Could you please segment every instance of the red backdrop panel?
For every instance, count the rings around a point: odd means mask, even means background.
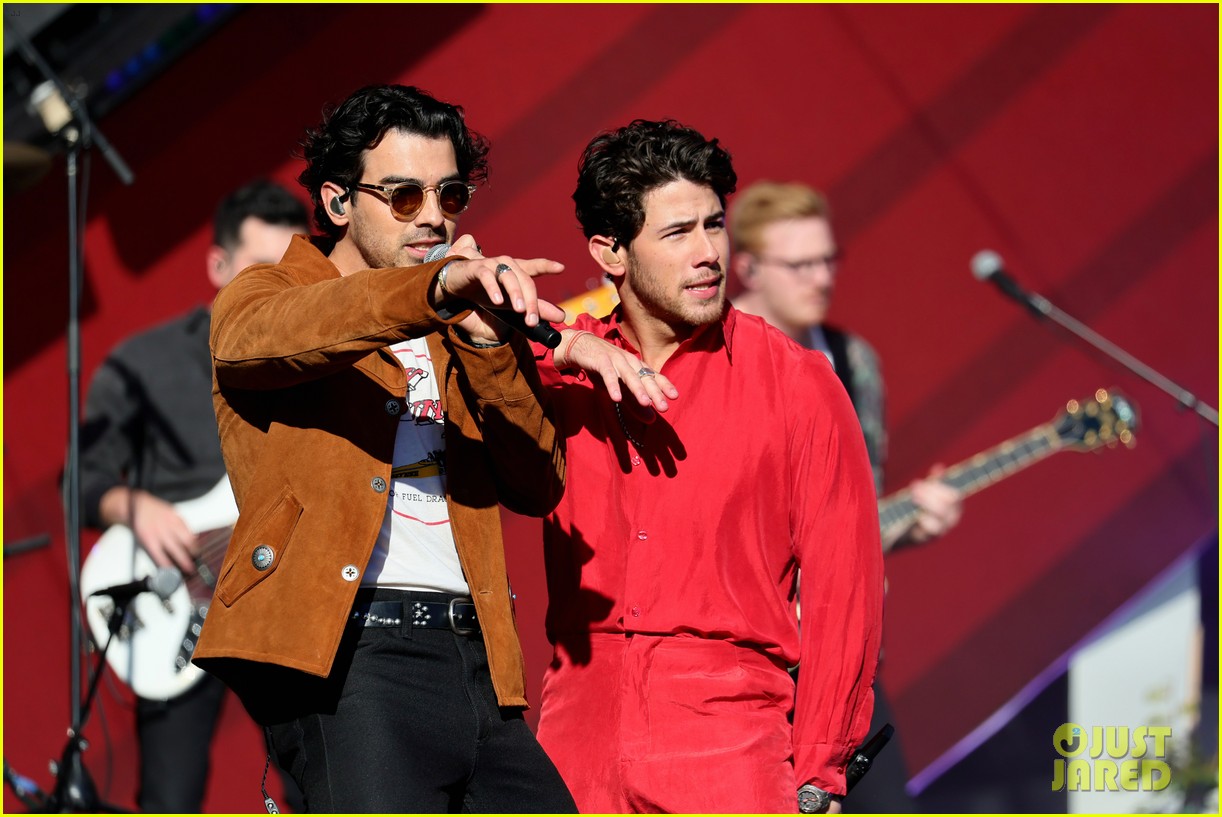
[[[938,462],[954,462],[1050,418],[1066,401],[1115,384],[1141,404],[1143,427],[1136,450],[1060,455],[969,501],[962,525],[943,541],[890,558],[886,671],[913,771],[924,769],[1216,524],[1216,433],[1153,389],[1032,318],[968,276],[968,258],[984,246],[1000,250],[1020,280],[1207,400],[1217,403],[1218,10],[1208,6],[463,6],[252,6],[100,124],[137,174],[125,189],[95,157],[87,228],[82,368],[86,380],[115,341],[209,298],[203,263],[212,207],[225,192],[259,174],[291,184],[299,167],[290,155],[303,128],[317,120],[321,106],[368,82],[401,80],[465,105],[472,124],[493,140],[491,184],[479,193],[463,226],[496,252],[552,256],[569,267],[543,289],[556,300],[583,291],[595,280],[569,201],[579,150],[594,133],[636,117],[679,119],[721,139],[733,153],[744,184],[763,177],[806,180],[828,191],[848,258],[833,318],[867,336],[885,360],[892,440],[891,489]],[[4,754],[10,763],[44,783],[67,724],[67,589],[58,481],[66,443],[66,238],[62,159],[37,189],[5,198],[5,542],[48,532],[52,547],[9,559],[4,580]],[[207,809],[257,810],[262,751],[258,733],[233,701],[221,724]],[[129,695],[110,684],[91,726],[87,764],[111,801],[134,805],[134,752]],[[550,653],[541,633],[545,598],[537,522],[506,516],[511,568],[534,696]]]

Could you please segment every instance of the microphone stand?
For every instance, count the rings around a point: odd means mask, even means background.
[[[96,146],[124,185],[131,185],[135,179],[133,173],[93,121],[77,96],[53,70],[25,35],[14,27],[6,25],[6,31],[15,37],[16,46],[26,61],[43,75],[45,79],[53,83],[72,114],[72,119],[81,129],[81,141],[85,149]]]
[[[1041,295],[1025,291],[1008,279],[1002,279],[1003,273],[995,276],[995,281],[1003,291],[1018,300],[1037,317],[1051,320],[1119,363],[1130,371],[1158,388],[1173,398],[1184,408],[1190,409],[1217,428],[1219,424],[1219,414],[1217,410],[1204,403],[1188,390],[1174,382],[1057,307]]]
[[[67,739],[58,763],[54,764],[55,786],[50,796],[46,798],[43,811],[47,813],[81,812],[86,813],[106,812],[115,813],[129,811],[99,799],[93,779],[83,764],[81,754],[89,746],[81,733],[88,718],[105,668],[105,656],[127,616],[128,606],[136,596],[120,597],[114,596],[114,606],[108,618],[108,638],[97,658],[91,674],[87,693],[77,716],[67,733]]]
[[[77,96],[54,71],[25,35],[15,27],[5,24],[6,33],[12,35],[23,58],[55,86],[73,116],[59,131],[67,143],[69,285],[68,290],[69,312],[66,334],[69,416],[67,463],[65,469],[66,495],[66,540],[69,587],[70,651],[70,709],[73,728],[69,730],[69,743],[57,768],[57,784],[52,799],[60,796],[59,804],[79,805],[86,792],[68,789],[69,782],[85,781],[93,788],[78,756],[85,743],[79,738],[79,728],[83,723],[80,696],[82,646],[82,624],[79,609],[80,533],[80,441],[80,295],[84,249],[77,164],[89,148],[96,146],[125,186],[133,183],[134,175],[93,121]],[[96,689],[100,667],[89,692],[88,706]]]
[[[81,753],[88,748],[88,741],[83,738],[82,731],[89,717],[99,684],[105,668],[105,656],[127,617],[128,606],[135,596],[119,597],[112,597],[114,605],[108,617],[108,638],[97,658],[91,674],[87,694],[67,734],[67,739],[58,761],[51,763],[52,772],[56,776],[54,788],[50,794],[43,791],[36,782],[19,774],[4,761],[4,781],[27,808],[33,813],[95,813],[100,812],[119,813],[128,811],[99,799],[93,779],[81,760]]]

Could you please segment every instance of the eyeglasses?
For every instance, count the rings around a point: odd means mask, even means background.
[[[759,257],[758,260],[762,263],[772,264],[784,268],[793,275],[806,275],[814,272],[821,266],[826,268],[829,274],[835,275],[843,256],[839,250],[822,256],[792,261],[781,259]]]
[[[437,185],[422,186],[415,182],[403,182],[392,185],[379,185],[364,183],[355,183],[356,188],[378,192],[385,198],[392,212],[397,219],[410,220],[423,208],[428,191],[436,191],[441,210],[447,217],[453,217],[465,212],[477,187],[473,184],[453,180]]]

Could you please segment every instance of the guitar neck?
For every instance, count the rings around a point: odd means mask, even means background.
[[[1063,443],[1052,423],[1046,423],[1010,439],[946,470],[937,478],[961,492],[965,497],[973,494],[1020,471],[1062,449]],[[894,526],[908,527],[916,521],[919,511],[907,488],[882,499],[879,504],[880,528],[886,530]]]
[[[192,599],[210,599],[214,592],[217,579],[233,530],[232,526],[198,532],[199,555],[195,557],[196,572],[184,579]]]

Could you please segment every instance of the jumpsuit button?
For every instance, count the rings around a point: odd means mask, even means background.
[[[382,493],[386,491],[387,485],[385,480],[381,476],[375,477],[371,480],[371,485],[375,492]]]
[[[631,611],[633,617],[640,617],[640,607],[634,606]]]
[[[646,531],[640,530],[637,534],[638,540],[644,541],[648,539],[648,535]]]
[[[402,411],[402,404],[396,399],[388,399],[385,404],[385,412],[391,416],[398,416]]]

